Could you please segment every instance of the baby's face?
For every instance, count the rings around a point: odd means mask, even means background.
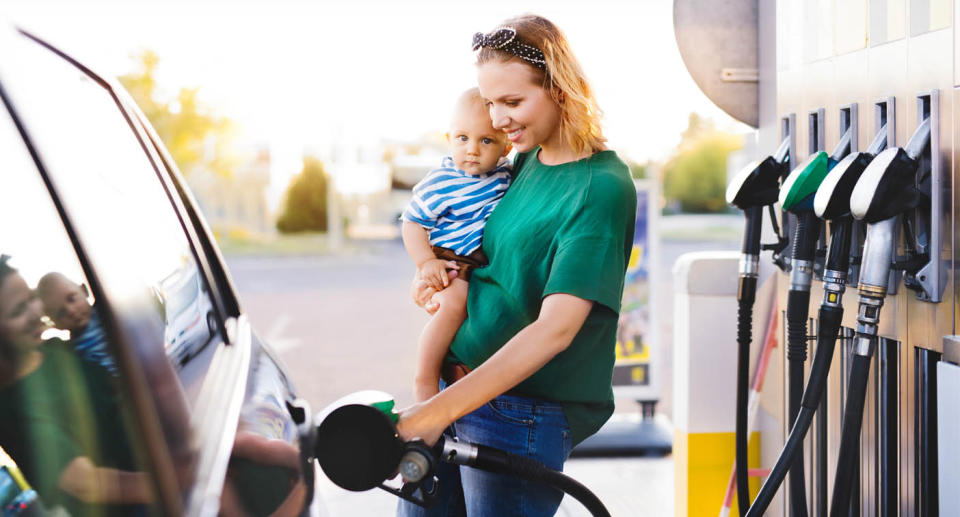
[[[83,330],[89,322],[92,312],[92,307],[88,302],[85,294],[79,286],[71,282],[59,281],[42,295],[46,315],[52,319],[56,327],[64,330],[77,331]]]
[[[481,106],[472,103],[468,105],[459,107],[453,119],[448,137],[453,160],[457,168],[469,174],[481,174],[494,169],[500,158],[506,155],[510,149],[504,133],[493,128],[487,110]]]

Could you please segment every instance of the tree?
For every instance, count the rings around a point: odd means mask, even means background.
[[[681,142],[671,157],[663,167],[663,190],[667,203],[677,203],[684,212],[720,212],[726,208],[725,194],[727,158],[728,154],[742,146],[742,138],[738,135],[727,133],[716,129],[711,121],[691,112],[687,129],[681,134]]]
[[[311,231],[326,231],[328,226],[327,211],[327,190],[329,186],[329,179],[320,160],[313,157],[305,156],[303,160],[303,170],[292,179],[285,193],[282,211],[277,221],[276,226],[281,233],[289,233]]]
[[[197,167],[205,167],[228,177],[236,164],[237,158],[230,148],[234,125],[228,118],[216,116],[198,100],[199,88],[180,88],[175,100],[161,100],[157,86],[156,75],[160,60],[156,53],[146,50],[134,57],[136,70],[118,78],[128,91],[154,127],[183,174],[188,175]]]
[[[642,164],[631,160],[627,160],[626,162],[630,171],[632,179],[643,179],[647,178],[649,174],[648,169],[652,165],[650,161],[648,161]]]

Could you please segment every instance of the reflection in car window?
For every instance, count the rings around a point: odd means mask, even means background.
[[[0,112],[0,162],[7,188],[0,188],[0,307],[0,503],[5,509],[11,503],[25,512],[58,509],[70,515],[146,515],[153,500],[153,482],[144,467],[141,434],[133,423],[130,402],[124,395],[114,350],[100,322],[101,311],[51,199],[6,112]]]
[[[209,294],[181,224],[148,156],[110,93],[83,72],[47,50],[36,46],[32,50],[31,82],[36,85],[28,95],[37,96],[27,106],[44,106],[28,116],[42,159],[89,252],[109,287],[125,298],[150,298],[164,327],[163,346],[167,357],[178,371],[189,397],[196,394],[202,381],[206,362],[215,347],[208,345],[217,339],[217,321]],[[142,346],[156,346],[160,343],[143,343]],[[194,361],[206,349],[203,359]]]

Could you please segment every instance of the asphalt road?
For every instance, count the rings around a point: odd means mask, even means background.
[[[230,257],[226,258],[243,305],[256,331],[279,352],[303,398],[309,401],[315,413],[344,394],[375,388],[394,395],[400,408],[412,402],[410,388],[414,367],[416,339],[428,316],[410,301],[408,291],[414,269],[399,241],[375,241],[351,244],[348,251],[337,255],[285,257]],[[565,471],[595,491],[615,515],[672,515],[673,467],[671,457],[657,458],[575,459],[568,462]],[[660,335],[664,364],[662,394],[658,412],[670,416],[672,353],[672,264],[683,252],[739,248],[736,241],[667,240],[660,244],[660,272],[657,278]],[[346,515],[390,515],[396,503],[394,496],[376,490],[360,494],[345,492],[325,481],[322,491],[332,516]],[[566,501],[557,515],[572,516],[587,515],[575,501]],[[636,411],[632,400],[619,400],[618,413]]]

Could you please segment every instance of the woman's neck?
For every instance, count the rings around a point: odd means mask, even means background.
[[[43,361],[44,355],[42,351],[34,349],[19,356],[3,362],[0,366],[0,386],[6,386],[26,377],[38,369]]]
[[[545,143],[541,145],[538,155],[539,161],[545,165],[556,165],[576,161],[589,156],[592,154],[589,150],[579,153],[568,146],[558,145],[549,145]]]

